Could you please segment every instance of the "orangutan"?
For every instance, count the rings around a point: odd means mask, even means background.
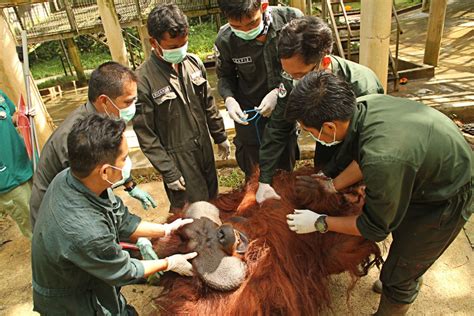
[[[221,195],[213,203],[199,202],[191,204],[182,215],[196,219],[186,226],[169,242],[156,243],[156,252],[162,257],[174,252],[187,252],[196,251],[200,254],[192,261],[195,277],[185,278],[174,275],[165,277],[162,282],[168,290],[156,302],[162,309],[159,314],[215,315],[314,315],[330,304],[327,276],[347,271],[356,279],[366,274],[369,267],[375,263],[379,264],[382,260],[379,248],[374,242],[358,237],[329,232],[325,234],[316,233],[299,235],[289,230],[285,217],[296,209],[307,209],[332,215],[352,215],[361,213],[364,198],[358,189],[343,193],[327,194],[322,187],[318,192],[295,191],[296,175],[308,175],[314,171],[308,169],[291,173],[281,172],[274,177],[273,185],[282,200],[269,200],[260,205],[254,200],[258,184],[258,173],[247,183],[244,189]]]

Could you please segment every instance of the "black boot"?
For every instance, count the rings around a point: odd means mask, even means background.
[[[377,316],[401,316],[406,315],[411,305],[412,304],[406,304],[394,303],[383,294],[382,293],[378,309],[374,315]]]

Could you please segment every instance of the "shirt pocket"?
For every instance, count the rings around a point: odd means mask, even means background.
[[[177,95],[175,92],[171,91],[159,97],[154,100],[155,104],[155,113],[159,123],[165,123],[170,121],[179,117],[179,110],[177,107]]]
[[[244,64],[238,64],[237,67],[238,71],[243,74],[252,74],[256,71],[256,67],[254,63],[246,63]]]

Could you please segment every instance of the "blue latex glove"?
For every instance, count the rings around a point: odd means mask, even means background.
[[[150,204],[154,209],[157,205],[156,201],[152,198],[150,194],[142,190],[136,186],[136,187],[129,192],[128,192],[130,196],[140,201],[141,202],[144,209],[147,210],[147,209]]]

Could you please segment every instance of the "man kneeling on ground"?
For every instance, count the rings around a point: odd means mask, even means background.
[[[183,275],[192,275],[192,267],[188,260],[194,258],[198,253],[178,254],[160,260],[142,260],[132,259],[119,245],[120,241],[129,240],[134,241],[139,237],[147,237],[156,238],[168,235],[193,220],[177,220],[170,224],[156,224],[143,221],[137,216],[130,213],[120,198],[114,195],[111,189],[113,184],[129,177],[131,166],[126,139],[123,134],[126,126],[124,121],[106,117],[100,114],[91,114],[76,122],[67,140],[70,168],[65,169],[56,176],[50,185],[41,204],[39,215],[34,231],[32,246],[33,298],[35,311],[49,315],[137,315],[133,307],[127,305],[125,299],[120,292],[120,287],[163,270],[171,270]]]

